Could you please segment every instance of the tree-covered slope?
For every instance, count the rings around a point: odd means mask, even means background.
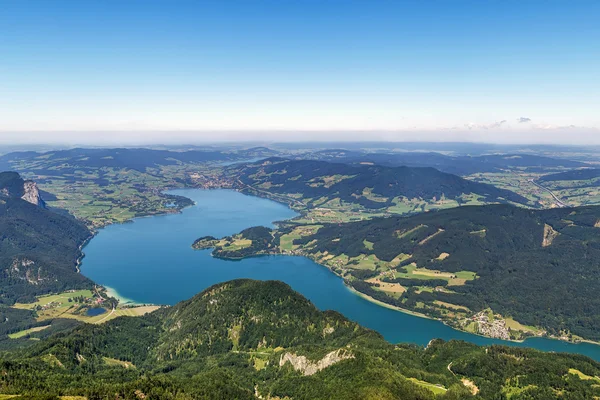
[[[389,167],[376,165],[353,165],[312,160],[290,160],[278,158],[271,158],[260,162],[233,167],[228,171],[237,178],[243,187],[265,192],[290,195],[302,201],[309,207],[317,207],[331,201],[353,204],[369,209],[384,209],[403,202],[415,199],[430,202],[438,202],[443,199],[455,201],[459,204],[468,202],[470,197],[485,202],[515,203],[526,204],[528,200],[513,192],[485,184],[468,181],[455,175],[444,173],[432,168]]]
[[[90,286],[92,282],[76,272],[76,263],[81,254],[80,247],[91,234],[85,226],[69,215],[54,212],[21,199],[23,180],[15,173],[0,173],[0,302],[11,304],[16,301],[33,300],[33,296],[51,292]]]
[[[593,180],[596,186],[600,185],[599,181],[596,179],[600,178],[600,169],[588,168],[584,169],[580,169],[554,174],[544,175],[537,180],[540,182],[567,181],[584,181]]]
[[[213,254],[218,257],[236,259],[259,254],[281,253],[307,256],[328,267],[358,291],[389,304],[445,320],[458,327],[472,332],[505,339],[546,334],[575,339],[579,337],[594,340],[600,340],[600,301],[596,293],[600,291],[600,207],[595,206],[567,209],[531,210],[505,205],[467,206],[404,217],[377,218],[363,221],[338,224],[289,225],[274,231],[263,227],[252,228],[222,239],[202,238],[194,243],[195,248],[214,248]]]
[[[432,341],[426,349],[415,346],[389,344],[376,333],[361,327],[337,313],[318,311],[310,302],[281,282],[267,281],[236,280],[213,286],[189,300],[142,317],[122,317],[100,326],[85,325],[70,333],[43,340],[32,348],[1,356],[0,394],[80,395],[92,399],[234,399],[278,398],[301,399],[517,399],[592,398],[599,395],[600,364],[582,356],[544,353],[533,350],[495,346],[484,348],[461,342]]]
[[[295,240],[294,244],[302,246],[305,252],[316,255],[344,255],[350,258],[371,255],[377,259],[367,276],[376,278],[369,283],[363,282],[356,288],[393,304],[438,316],[462,314],[461,308],[451,309],[453,305],[467,308],[466,316],[487,308],[527,325],[540,326],[556,335],[567,332],[594,340],[600,339],[600,299],[594,294],[600,292],[600,207],[589,207],[535,211],[503,205],[463,207],[418,215],[407,218],[391,218],[337,225],[325,225],[315,233]],[[385,291],[383,281],[400,284],[407,290],[401,297],[395,298]],[[345,267],[353,276],[351,263]],[[424,285],[439,290],[423,290]]]

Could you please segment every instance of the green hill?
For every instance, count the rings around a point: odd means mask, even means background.
[[[33,296],[76,288],[88,287],[92,285],[91,281],[76,272],[76,263],[81,254],[80,247],[91,234],[87,228],[72,217],[63,213],[57,213],[31,203],[22,199],[24,182],[17,173],[0,173],[0,303],[12,304],[16,301],[24,301],[33,300]]]
[[[273,232],[263,232],[267,228],[253,228],[221,240],[195,242],[195,248],[215,247],[214,255],[225,258],[238,258],[257,254],[276,253],[305,255],[326,266],[346,280],[347,284],[377,300],[402,308],[439,318],[468,331],[505,339],[546,333],[554,336],[600,340],[600,300],[596,295],[600,290],[600,207],[584,207],[569,209],[531,210],[505,205],[468,206],[420,214],[415,216],[382,218],[350,223],[289,226]]]
[[[89,399],[257,399],[462,399],[473,398],[500,399],[592,398],[599,395],[600,364],[582,356],[544,353],[533,350],[495,346],[484,348],[462,342],[432,341],[425,349],[410,345],[392,345],[383,340],[379,334],[361,327],[335,312],[317,310],[310,302],[281,282],[267,281],[236,280],[213,286],[189,300],[142,317],[122,317],[98,326],[84,325],[67,334],[57,335],[21,352],[3,354],[0,393],[9,395],[42,393],[46,396],[84,396]]]
[[[441,172],[433,168],[392,167],[377,165],[353,165],[313,160],[290,160],[279,158],[271,158],[260,162],[231,167],[227,172],[236,179],[241,188],[260,195],[270,194],[282,200],[284,195],[292,205],[302,204],[306,208],[313,209],[318,207],[333,208],[346,206],[353,210],[361,209],[395,213],[419,212],[434,208],[447,208],[463,204],[498,203],[508,203],[527,204],[528,200],[516,193],[489,185],[470,181],[451,174]]]

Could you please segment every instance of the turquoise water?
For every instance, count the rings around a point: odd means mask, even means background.
[[[210,250],[198,251],[191,250],[191,243],[199,237],[209,235],[220,237],[238,232],[248,227],[257,225],[272,226],[272,222],[292,218],[296,214],[285,206],[268,200],[244,195],[230,190],[211,190],[184,189],[171,192],[193,199],[197,205],[185,209],[182,213],[136,219],[133,223],[113,225],[103,229],[84,249],[85,255],[81,269],[82,273],[98,283],[112,288],[121,296],[142,303],[171,304],[189,298],[211,285],[236,278],[271,279],[283,281],[308,298],[319,308],[337,310],[347,317],[379,332],[390,342],[408,342],[426,345],[432,338],[459,339],[483,345],[494,343],[531,347],[548,351],[564,351],[584,354],[600,361],[600,347],[592,344],[573,344],[542,338],[529,339],[522,344],[490,339],[455,330],[438,321],[413,316],[376,305],[350,292],[343,284],[342,280],[325,268],[304,257],[276,256],[257,257],[236,261],[219,260],[210,256]]]

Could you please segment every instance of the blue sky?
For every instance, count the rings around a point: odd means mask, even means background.
[[[114,0],[92,1],[0,0],[0,136],[37,140],[36,131],[65,132],[56,137],[98,138],[93,132],[119,131],[115,137],[139,140],[153,135],[139,132],[175,132],[172,137],[201,139],[215,136],[207,132],[222,131],[223,138],[271,138],[278,131],[295,131],[289,137],[361,138],[366,131],[388,140],[415,139],[415,133],[430,140],[531,141],[562,141],[566,133],[585,143],[600,137],[600,1],[382,1],[286,0],[194,1]]]

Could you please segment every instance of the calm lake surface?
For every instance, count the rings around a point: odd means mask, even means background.
[[[194,251],[191,247],[192,242],[199,237],[209,235],[220,237],[236,233],[248,227],[261,225],[273,227],[272,222],[291,218],[297,214],[285,206],[262,198],[247,196],[231,190],[180,189],[171,192],[193,199],[197,204],[177,214],[140,218],[131,223],[107,226],[84,248],[85,256],[81,268],[82,273],[96,282],[111,288],[121,296],[139,303],[174,304],[192,296],[213,284],[238,278],[249,278],[263,280],[281,280],[308,298],[319,308],[337,310],[349,318],[381,333],[390,342],[408,342],[425,345],[433,338],[459,339],[482,345],[496,343],[536,348],[542,350],[581,353],[600,361],[600,346],[589,344],[571,344],[555,340],[539,338],[529,339],[522,344],[490,339],[454,330],[440,322],[413,316],[379,306],[352,293],[344,286],[342,280],[327,269],[304,257],[276,256],[255,257],[239,261],[220,260],[210,256],[210,250]]]
[[[103,308],[92,308],[87,310],[86,315],[91,317],[96,316],[103,314],[107,312],[107,310]]]

